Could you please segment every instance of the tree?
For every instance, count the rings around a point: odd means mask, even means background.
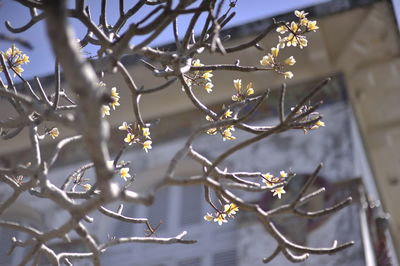
[[[1,181],[9,186],[13,191],[12,195],[0,205],[0,214],[9,208],[22,193],[27,193],[53,202],[70,214],[62,226],[46,232],[14,221],[0,220],[0,226],[22,231],[30,236],[27,241],[13,240],[13,248],[21,246],[30,250],[19,264],[24,265],[33,260],[38,261],[42,255],[54,265],[67,264],[76,259],[91,258],[96,266],[100,264],[100,256],[110,246],[131,242],[175,244],[194,244],[194,240],[185,240],[186,231],[171,238],[160,238],[153,235],[158,229],[145,218],[126,217],[123,213],[122,204],[151,204],[157,191],[164,186],[181,186],[197,184],[204,187],[206,200],[216,212],[205,214],[204,219],[221,225],[233,217],[239,210],[253,213],[266,230],[277,242],[275,252],[264,259],[265,264],[281,253],[292,262],[304,261],[311,254],[332,254],[351,246],[352,242],[325,248],[314,248],[298,245],[288,240],[277,228],[271,218],[284,213],[290,213],[311,218],[332,213],[346,206],[351,202],[351,197],[329,208],[314,212],[305,212],[299,209],[301,205],[323,192],[323,188],[313,192],[307,193],[323,165],[319,165],[292,202],[267,211],[258,205],[247,201],[237,195],[233,189],[248,191],[270,191],[279,198],[285,193],[284,187],[296,174],[282,171],[278,175],[256,172],[232,172],[219,166],[226,158],[248,146],[273,135],[292,129],[313,130],[323,126],[322,117],[316,110],[322,103],[309,104],[312,98],[330,79],[324,80],[311,89],[303,99],[286,113],[285,103],[286,85],[282,85],[278,109],[279,121],[273,126],[252,126],[246,123],[252,115],[268,97],[268,89],[257,96],[251,82],[244,86],[239,78],[232,81],[235,89],[232,98],[218,111],[211,109],[195,95],[195,90],[201,88],[212,94],[214,74],[221,70],[249,72],[254,71],[272,71],[286,79],[293,79],[293,72],[286,70],[296,63],[294,56],[281,60],[279,50],[291,46],[302,49],[307,46],[306,35],[318,29],[317,22],[307,19],[308,14],[302,11],[294,11],[294,22],[274,21],[260,34],[250,41],[231,47],[225,47],[221,31],[235,15],[235,1],[231,1],[228,6],[223,1],[209,0],[182,0],[176,3],[170,0],[140,0],[126,11],[123,1],[119,1],[119,19],[112,25],[108,24],[106,11],[107,1],[102,0],[99,24],[95,23],[84,0],[76,0],[73,8],[67,8],[65,1],[17,0],[31,11],[31,19],[26,26],[17,29],[6,23],[8,29],[12,32],[23,32],[41,20],[45,21],[49,38],[57,60],[56,69],[57,82],[53,95],[47,95],[37,77],[34,81],[39,89],[37,94],[30,83],[22,77],[23,65],[29,62],[29,58],[14,45],[0,56],[1,69],[6,81],[0,80],[0,96],[9,101],[18,114],[14,117],[0,122],[3,140],[15,137],[25,128],[29,129],[30,143],[35,155],[30,164],[0,169]],[[116,174],[127,181],[131,179],[129,163],[120,160],[122,154],[130,146],[141,146],[145,152],[151,152],[152,144],[150,129],[156,130],[156,126],[142,119],[140,100],[142,95],[156,93],[171,86],[183,91],[196,109],[207,117],[208,122],[202,125],[188,136],[186,143],[172,159],[165,174],[152,190],[139,194],[118,185],[114,182]],[[135,120],[131,123],[124,122],[118,129],[126,132],[126,137],[120,142],[125,144],[111,161],[107,143],[109,132],[107,117],[111,110],[118,107],[120,97],[116,88],[108,89],[106,84],[100,81],[104,72],[119,72],[124,78],[126,88],[131,94]],[[88,216],[93,211],[98,211],[105,215],[125,223],[141,223],[146,225],[149,233],[146,237],[112,238],[104,243],[99,243],[85,226],[85,222],[99,222]],[[203,65],[197,57],[203,52],[218,53],[228,56],[234,52],[253,47],[263,49],[257,43],[276,29],[280,41],[259,62],[260,66],[242,66],[238,60],[235,64],[223,64]],[[71,172],[61,187],[55,186],[47,177],[48,170],[53,166],[61,150],[69,144],[80,140],[84,143],[91,162]],[[121,60],[125,55],[139,55],[146,68],[153,72],[155,78],[166,80],[162,85],[152,88],[139,87]],[[213,160],[199,152],[191,143],[204,133],[221,136],[223,140],[238,142]],[[68,128],[76,129],[77,135],[60,140],[50,160],[43,160],[40,141],[47,137],[58,138],[59,128],[43,129],[44,122],[57,122]],[[87,246],[87,252],[65,252],[57,253],[47,245],[53,239],[62,238],[67,242],[70,232],[76,232]],[[184,158],[190,158],[203,167],[203,175],[176,179],[174,175],[177,164]],[[175,40],[175,50],[163,51],[150,46],[153,40],[171,24]],[[67,18],[78,19],[88,31],[83,40],[77,40],[71,32]],[[181,37],[178,32],[177,18],[182,15],[190,15],[191,19]],[[84,57],[84,50],[88,44],[98,47],[96,61]],[[251,137],[244,140],[236,140],[233,132],[235,128],[250,133]],[[81,177],[90,168],[95,168],[95,179],[88,182]],[[199,24],[202,13],[207,17],[198,36],[194,35],[194,27]],[[153,7],[144,18],[138,20],[136,16],[139,10],[148,6]],[[19,78],[28,93],[20,93],[14,84],[14,78]],[[106,209],[105,204],[119,201],[121,207],[116,211]],[[132,37],[145,36],[139,43],[131,44]],[[66,89],[61,89],[61,68],[66,82]],[[60,104],[61,97],[72,102],[68,106]],[[216,196],[217,200],[212,200],[211,194]]]

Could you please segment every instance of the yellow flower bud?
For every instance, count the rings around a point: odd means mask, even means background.
[[[263,60],[260,60],[260,64],[264,66],[271,66],[273,65],[275,61],[273,55],[271,54],[269,54],[265,56],[261,59]]]
[[[132,176],[129,174],[129,170],[131,169],[128,168],[121,168],[119,172],[121,178],[122,178],[126,181],[128,181],[126,180]]]
[[[214,85],[212,84],[214,83],[208,82],[204,87],[207,92],[208,93],[212,92],[212,89]]]
[[[237,80],[233,80],[234,85],[235,89],[239,92],[241,89],[241,84],[242,80],[240,79],[235,79]]]
[[[286,26],[284,25],[280,26],[275,30],[279,33],[282,34],[283,34],[288,30]]]
[[[317,21],[308,21],[307,26],[307,30],[310,31],[314,31],[314,32],[318,29],[320,28],[316,25]]]
[[[152,145],[151,147],[152,141],[150,140],[148,140],[143,143],[143,148],[146,152],[147,154],[148,150],[148,149],[152,149]]]
[[[273,57],[277,58],[279,53],[279,48],[278,47],[274,47],[272,48],[271,49],[271,53],[273,56]]]
[[[293,56],[290,56],[290,57],[284,60],[284,63],[291,66],[295,64],[296,62],[296,61]]]
[[[59,136],[59,132],[58,128],[54,127],[56,128],[52,128],[49,132],[50,136],[54,139]]]
[[[118,127],[119,130],[127,131],[129,128],[128,124],[126,123],[128,122],[123,122],[121,126]]]
[[[213,220],[215,218],[211,215],[213,214],[207,213],[208,214],[204,216],[204,219],[209,222]]]
[[[286,71],[288,72],[284,72],[284,77],[285,79],[289,78],[289,79],[293,78],[294,75],[293,74],[291,71]]]
[[[83,187],[84,190],[86,191],[90,190],[92,186],[89,184],[84,184]]]
[[[101,107],[101,111],[102,117],[109,116],[110,114],[110,107],[108,105],[104,105]]]
[[[291,31],[294,33],[295,33],[299,30],[299,26],[296,22],[292,21],[290,27]]]

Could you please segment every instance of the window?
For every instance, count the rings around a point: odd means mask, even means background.
[[[154,228],[161,223],[160,228],[156,231],[158,232],[166,230],[166,229],[168,225],[168,211],[169,203],[168,205],[169,195],[168,196],[169,189],[163,189],[157,193],[153,204],[148,209],[148,213],[147,218],[148,216],[149,221],[153,227]]]
[[[202,187],[197,185],[193,186],[182,187],[181,191],[180,208],[181,213],[180,218],[180,225],[183,226],[193,225],[202,222]]]
[[[214,254],[212,261],[213,262],[212,265],[215,266],[223,266],[227,265],[232,266],[236,266],[237,259],[236,258],[236,250],[231,250],[227,251],[221,252]]]
[[[113,233],[113,236],[120,237],[128,237],[132,236],[134,229],[135,224],[126,222],[118,222]],[[128,204],[124,204],[124,208],[122,214],[125,216],[132,218],[136,218],[135,206],[133,204],[129,205]]]
[[[3,229],[0,229],[1,236],[0,241],[0,265],[11,265],[13,260],[13,255],[15,255],[15,249],[13,254],[9,255],[6,254],[10,249],[12,243],[11,239],[13,238],[11,237],[18,237],[18,232],[14,230],[12,230],[5,228],[1,228]]]
[[[193,258],[189,259],[183,260],[179,262],[178,262],[177,266],[201,266],[201,259],[199,258]]]

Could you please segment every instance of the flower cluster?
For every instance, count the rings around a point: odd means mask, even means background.
[[[302,48],[308,46],[308,41],[304,34],[312,31],[316,32],[315,31],[320,28],[315,24],[318,22],[309,20],[305,17],[309,14],[302,11],[295,10],[294,15],[298,18],[297,21],[287,22],[277,28],[276,30],[279,34],[283,35],[289,33],[287,36],[283,37],[279,36],[279,40],[276,47],[271,48],[271,52],[264,56],[260,61],[260,65],[271,67],[273,70],[287,78],[291,79],[293,77],[293,73],[290,71],[285,71],[285,66],[293,66],[296,62],[293,56],[291,56],[283,61],[283,63],[278,60],[279,49],[292,46]]]
[[[191,87],[194,85],[200,86],[204,88],[207,92],[207,93],[211,93],[214,86],[211,79],[213,77],[212,70],[207,70],[209,71],[196,71],[192,73],[189,75],[185,75],[185,80],[188,86]],[[205,66],[199,61],[201,60],[197,59],[192,61],[192,66],[198,67],[201,66]]]
[[[21,66],[21,65],[29,63],[29,57],[20,50],[17,48],[15,44],[13,44],[5,53],[1,52],[7,61],[8,65],[9,68],[13,70],[15,76],[16,74],[21,75],[24,70]],[[3,69],[0,65],[0,73],[1,71],[2,73]]]
[[[240,102],[246,100],[247,97],[254,94],[253,86],[251,82],[248,83],[245,89],[242,88],[242,80],[240,79],[233,80],[235,90],[235,94],[232,96],[232,100],[236,102]],[[232,131],[235,131],[235,127],[233,125],[230,125],[217,128],[212,128],[207,130],[207,134],[211,135],[215,135],[219,132],[222,136],[224,141],[227,140],[233,140],[237,138],[233,136]],[[211,122],[222,120],[232,117],[233,112],[228,108],[222,107],[223,110],[221,114],[218,119],[213,118],[209,116],[206,116],[206,119]]]
[[[269,173],[263,174],[262,176],[262,180],[266,185],[268,188],[272,188],[271,191],[273,194],[273,196],[278,196],[279,199],[281,199],[281,195],[286,193],[283,186],[276,187],[276,185],[280,184],[286,181],[290,176],[294,176],[294,174],[289,174],[282,170],[279,175],[280,176],[275,176]]]
[[[225,126],[217,128],[211,128],[207,130],[207,134],[211,135],[215,135],[219,132],[223,138],[223,141],[228,140],[232,140],[236,139],[236,137],[232,135],[232,131],[235,131],[235,129],[233,125],[227,125],[229,126]],[[224,105],[223,108],[223,113],[219,118],[219,120],[223,120],[232,117],[233,112],[229,109],[226,109],[226,111]],[[205,119],[211,122],[218,121],[207,115]]]
[[[125,180],[123,181],[129,181],[127,180],[132,179],[132,177],[129,173],[130,168],[126,167],[123,167],[127,165],[127,163],[123,162],[116,165],[114,170],[114,161],[110,160],[112,161],[107,161],[108,168],[112,168],[114,173],[118,173],[121,178]],[[82,187],[84,191],[88,191],[92,189],[92,185],[88,183],[85,182],[89,181],[89,179],[85,179],[81,176],[83,175],[79,175],[74,179],[74,184]]]
[[[271,48],[271,53],[269,53],[260,60],[260,64],[264,66],[268,66],[271,67],[277,72],[283,75],[284,75],[285,79],[287,78],[291,79],[293,77],[293,73],[290,71],[284,71],[285,65],[292,66],[296,63],[296,61],[293,56],[291,56],[283,61],[283,63],[279,62],[277,58],[278,58],[279,52],[279,45],[276,47]]]
[[[249,82],[247,85],[245,90],[242,89],[242,80],[240,79],[235,79],[237,80],[233,80],[234,86],[236,93],[232,96],[232,100],[238,102],[243,101],[249,96],[255,93],[253,87],[252,82]]]
[[[107,105],[102,105],[101,110],[102,117],[109,116],[110,114],[111,106],[115,111],[116,106],[120,106],[119,100],[120,98],[119,94],[117,91],[116,87],[112,87],[114,88],[111,88],[111,96],[110,94],[111,102]],[[103,82],[99,82],[98,86],[105,88],[106,86],[107,85]]]
[[[78,186],[82,187],[84,191],[89,191],[92,187],[89,183],[85,183],[90,180],[88,179],[83,177],[84,173],[81,173],[76,175],[75,174],[73,182],[74,184],[74,185],[72,189],[74,191],[76,186]]]
[[[127,163],[122,161],[117,164],[114,169],[114,162],[115,161],[111,160],[107,162],[108,166],[113,169],[114,173],[118,173],[121,178],[125,180],[123,181],[129,181],[127,180],[132,178],[132,177],[129,173],[130,169],[128,167],[124,167],[128,164]]]
[[[313,130],[318,129],[320,127],[325,127],[325,122],[324,122],[320,120],[319,120],[313,125],[312,125],[310,129]]]
[[[317,112],[312,112],[299,119],[300,124],[301,123],[302,123],[306,124],[295,128],[301,129],[303,130],[305,134],[310,130],[315,130],[321,127],[325,127],[325,123],[319,119],[315,123],[311,124],[307,123],[317,119],[321,115]],[[307,105],[303,105],[295,114],[299,116],[307,112],[309,112],[312,107],[312,106]],[[293,111],[294,107],[290,109]]]
[[[205,220],[210,222],[211,221],[217,222],[220,226],[221,225],[228,222],[227,218],[234,218],[234,216],[239,209],[234,203],[229,203],[231,204],[226,204],[224,205],[224,209],[223,211],[219,211],[219,210],[215,213],[214,214],[210,213],[207,213],[204,217]]]
[[[152,148],[151,143],[152,145],[149,128],[140,126],[139,124],[135,123],[131,124],[127,124],[127,122],[123,122],[123,123],[118,129],[123,131],[127,131],[127,135],[124,139],[124,141],[130,145],[134,143],[138,143],[143,145],[143,149],[147,152],[149,151],[147,150]]]
[[[296,10],[294,13],[298,20],[297,22],[293,21],[291,23],[287,22],[283,25],[279,26],[276,30],[278,33],[283,34],[289,33],[288,35],[282,38],[279,37],[279,42],[278,46],[281,48],[285,48],[285,45],[289,47],[291,46],[295,47],[298,45],[301,49],[307,46],[308,42],[304,34],[312,31],[316,32],[315,31],[320,28],[316,25],[317,21],[311,21],[306,18],[308,14],[303,11]]]

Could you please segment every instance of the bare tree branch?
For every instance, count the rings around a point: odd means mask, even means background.
[[[258,43],[278,26],[285,26],[298,41],[313,30],[299,22],[299,33],[291,30],[286,22],[272,22],[252,40],[225,49],[226,41],[232,38],[221,31],[237,13],[232,10],[237,2],[232,0],[227,8],[224,1],[212,0],[187,0],[174,4],[172,0],[140,0],[126,7],[127,2],[121,0],[115,3],[119,14],[114,22],[108,18],[111,1],[101,0],[99,16],[92,17],[91,6],[83,0],[76,0],[74,7],[67,8],[65,1],[16,0],[31,11],[29,21],[21,27],[15,29],[8,20],[5,25],[10,32],[25,32],[42,20],[46,23],[48,37],[56,59],[54,71],[54,87],[49,95],[44,82],[35,76],[34,86],[22,76],[21,65],[29,61],[15,45],[0,55],[0,69],[6,80],[0,80],[0,96],[8,101],[17,112],[13,116],[0,120],[0,133],[3,140],[14,138],[27,128],[30,152],[29,164],[21,161],[0,168],[0,181],[13,191],[0,204],[0,214],[5,213],[24,194],[49,201],[67,214],[61,225],[41,230],[16,222],[0,220],[0,226],[29,234],[28,240],[22,241],[13,238],[9,254],[17,247],[27,249],[19,265],[38,265],[44,257],[53,265],[72,264],[71,260],[90,259],[96,265],[101,265],[101,256],[109,247],[131,243],[192,244],[197,241],[184,239],[186,231],[172,237],[155,237],[159,226],[152,226],[147,218],[123,215],[123,204],[151,205],[162,187],[198,185],[204,187],[204,199],[214,210],[204,218],[211,221],[232,218],[236,208],[255,214],[265,230],[277,243],[275,250],[262,261],[268,263],[281,253],[291,262],[300,262],[315,254],[333,254],[353,245],[351,241],[338,246],[336,240],[330,248],[300,246],[287,239],[274,223],[273,217],[287,213],[306,218],[312,218],[334,213],[351,203],[350,197],[330,207],[315,211],[306,211],[300,208],[325,190],[321,188],[313,192],[308,192],[317,177],[322,165],[318,166],[291,202],[265,211],[256,203],[245,200],[241,193],[255,193],[279,190],[286,186],[294,175],[271,180],[263,173],[264,169],[249,171],[222,169],[221,165],[227,158],[249,146],[281,132],[296,129],[309,130],[323,126],[322,115],[317,112],[322,102],[311,105],[312,99],[330,79],[320,82],[289,111],[285,110],[286,84],[282,85],[277,110],[279,121],[271,125],[255,125],[251,120],[269,96],[269,89],[256,96],[251,82],[244,88],[239,80],[234,80],[235,93],[231,102],[226,101],[220,110],[215,110],[198,95],[196,87],[203,87],[211,94],[213,71],[242,72],[272,72],[290,79],[293,74],[285,69],[295,61],[281,61],[273,50],[260,61],[262,66],[242,66],[237,59],[235,64],[201,64],[198,56],[204,51],[228,54],[253,47],[263,50]],[[165,173],[149,191],[134,192],[129,189],[129,184],[121,186],[112,180],[116,174],[127,180],[130,162],[123,161],[123,154],[131,144],[142,145],[145,150],[151,149],[150,123],[146,123],[140,101],[143,95],[153,95],[165,89],[173,89],[181,87],[194,108],[207,118],[208,122],[200,125],[188,136],[184,144],[172,158]],[[126,89],[130,92],[133,114],[120,128],[127,133],[111,162],[109,154],[109,123],[103,118],[112,107],[118,106],[120,97],[116,89],[107,92],[107,86],[100,82],[106,72],[120,73]],[[149,234],[145,237],[130,236],[118,238],[113,237],[102,244],[83,222],[98,223],[94,211],[118,222],[146,225]],[[71,144],[81,140],[89,160],[56,181],[50,180],[49,171],[54,170],[60,154]],[[223,140],[234,141],[233,129],[249,133],[250,137],[233,143],[231,147],[211,156],[196,147],[196,140],[205,133],[219,135]],[[155,88],[137,84],[140,79],[123,63],[122,56],[136,55],[144,67],[151,71],[154,79],[163,78]],[[69,243],[71,232],[86,247],[86,251],[57,252],[52,246],[55,240]],[[53,151],[47,154],[43,140],[47,137],[57,138],[59,134],[57,127],[47,128],[47,123],[60,124],[74,133],[53,144]],[[161,49],[152,47],[152,42],[171,25],[176,47]],[[194,161],[202,171],[196,175],[177,178],[174,173],[185,158]],[[71,29],[70,17],[82,23],[85,35],[82,40],[77,40]],[[96,60],[85,58],[84,54],[87,44],[97,48]],[[21,39],[0,35],[0,39],[16,42],[29,48],[29,43]],[[190,21],[185,25],[177,23],[181,15],[191,15]],[[93,179],[86,179],[85,174],[92,167],[95,173]],[[16,90],[15,77],[24,85],[24,90]],[[120,206],[116,212],[107,208],[114,202]],[[198,26],[202,30],[197,38],[196,33]],[[61,82],[61,68],[65,82]]]

